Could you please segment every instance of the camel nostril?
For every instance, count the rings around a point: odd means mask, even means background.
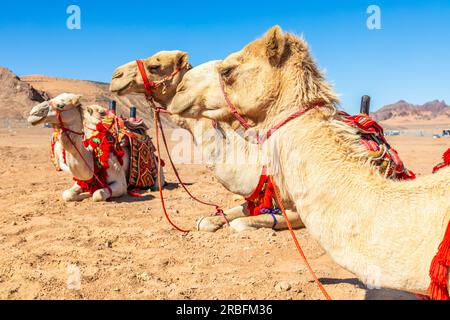
[[[112,78],[115,79],[122,77],[124,73],[121,71],[117,71],[113,74]]]
[[[183,85],[177,87],[177,91],[175,92],[180,93],[186,91],[186,87]]]

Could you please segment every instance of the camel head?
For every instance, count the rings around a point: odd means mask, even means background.
[[[43,102],[37,105],[31,110],[28,118],[28,122],[32,125],[35,126],[39,124],[44,123],[52,124],[58,127],[59,121],[56,114],[60,113],[61,119],[64,123],[68,123],[80,119],[80,112],[79,108],[81,105],[81,95],[74,94],[70,93],[63,93],[52,99],[48,101]]]
[[[177,86],[187,71],[192,68],[188,61],[188,54],[180,51],[161,51],[146,59],[142,60],[146,70],[149,81],[158,82],[171,75],[176,70],[180,71],[171,79],[166,81],[159,87],[154,89],[152,93],[153,99],[165,108],[175,94]],[[136,61],[132,61],[117,68],[113,74],[110,86],[110,91],[120,96],[132,93],[145,93],[144,83],[138,68]]]
[[[84,109],[83,116],[84,122],[84,126],[90,129],[95,130],[97,123],[102,119],[108,114],[108,109],[99,105],[90,105],[83,108]]]
[[[187,72],[177,89],[177,92],[169,107],[169,111],[184,117],[199,118],[204,117],[220,121],[233,121],[233,117],[228,107],[220,86],[219,77],[222,79],[225,92],[238,111],[251,124],[263,123],[267,117],[274,116],[285,110],[297,110],[304,104],[317,100],[322,99],[331,104],[335,104],[337,99],[316,65],[304,40],[294,35],[282,31],[280,27],[274,26],[263,37],[252,42],[239,51],[228,56],[222,61],[214,61],[198,66]]]

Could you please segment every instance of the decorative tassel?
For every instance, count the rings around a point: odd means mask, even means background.
[[[442,242],[439,247],[438,252],[432,261],[429,274],[431,279],[430,285],[428,289],[428,292],[432,300],[450,300],[449,292],[447,287],[448,279],[448,275],[450,264],[450,221]]]
[[[433,168],[433,173],[435,173],[441,169],[446,168],[444,167],[450,166],[450,148],[444,153],[443,158],[444,162],[437,165]]]

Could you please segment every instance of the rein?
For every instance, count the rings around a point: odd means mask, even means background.
[[[158,185],[161,204],[166,219],[173,228],[184,233],[190,232],[190,230],[183,229],[179,227],[174,223],[172,221],[166,209],[164,197],[162,189],[162,184],[161,169],[162,165],[161,158],[161,150],[159,140],[159,131],[160,129],[164,146],[172,168],[179,183],[188,195],[195,201],[204,205],[214,207],[216,211],[215,215],[220,215],[225,221],[228,226],[229,222],[220,206],[200,200],[191,193],[182,180],[170,154],[166,138],[160,116],[161,113],[172,114],[164,108],[157,107],[152,96],[152,88],[156,88],[166,81],[171,80],[181,70],[176,69],[171,75],[157,82],[149,81],[145,68],[142,60],[136,60],[137,65],[144,83],[147,101],[154,112],[154,118],[155,136],[158,159]]]

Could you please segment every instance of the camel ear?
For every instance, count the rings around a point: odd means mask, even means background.
[[[188,60],[189,56],[188,53],[179,51],[176,57],[176,62],[177,68],[182,69],[186,67],[189,63]]]
[[[265,35],[263,39],[264,39],[264,43],[266,47],[266,54],[270,62],[275,65],[278,65],[280,61],[284,51],[285,45],[285,38],[282,29],[277,25],[269,30]]]
[[[90,115],[92,115],[94,111],[92,107],[88,106],[87,105],[86,110]]]
[[[75,96],[71,99],[73,100],[71,101],[74,106],[76,106],[80,104],[81,102],[80,103],[82,96],[80,95],[73,95]]]

